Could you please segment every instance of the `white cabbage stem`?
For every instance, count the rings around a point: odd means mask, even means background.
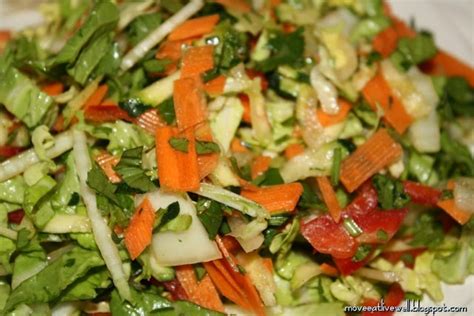
[[[74,144],[73,153],[77,171],[79,176],[81,196],[86,206],[91,225],[94,238],[107,267],[111,274],[114,283],[119,293],[122,298],[131,301],[131,294],[126,274],[123,268],[118,249],[111,237],[111,231],[105,220],[97,208],[95,191],[94,193],[87,185],[88,172],[91,168],[91,163],[87,143],[86,135],[83,131],[73,130]]]
[[[184,22],[201,9],[204,4],[203,0],[193,0],[157,28],[157,29],[150,34],[127,53],[124,58],[121,65],[121,70],[124,72],[133,67],[137,61],[141,59],[147,52],[155,46],[169,34],[178,26]]]
[[[337,91],[333,84],[328,81],[318,70],[317,66],[314,66],[311,72],[310,77],[310,81],[312,86],[316,92],[319,100],[321,104],[323,111],[328,114],[334,115],[338,113],[340,109],[339,105],[337,101]]]
[[[463,177],[456,180],[455,185],[453,192],[456,206],[463,210],[464,210],[474,215],[474,178]]]

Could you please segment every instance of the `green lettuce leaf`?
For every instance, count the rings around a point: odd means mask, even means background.
[[[126,33],[131,45],[135,46],[137,44],[143,39],[152,31],[156,29],[161,23],[162,19],[160,13],[150,13],[148,14],[144,14],[140,15],[132,21],[126,29]]]
[[[20,176],[15,177],[0,183],[0,201],[2,201],[14,204],[22,204],[23,200],[24,193],[26,188],[25,180]]]
[[[80,300],[93,299],[97,296],[97,292],[108,287],[111,283],[110,276],[106,268],[95,268],[93,272],[89,272],[88,274],[83,277],[78,279],[65,290],[61,296],[61,301],[71,301]]]
[[[143,193],[154,190],[156,186],[145,173],[145,171],[142,166],[142,159],[143,147],[138,147],[136,148],[127,150],[123,152],[120,160],[118,164],[114,168],[117,172],[122,178],[125,183],[130,187],[138,190]]]

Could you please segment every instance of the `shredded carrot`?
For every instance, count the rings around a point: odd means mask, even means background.
[[[229,9],[237,11],[246,13],[251,11],[251,8],[249,4],[244,0],[213,0],[213,2],[220,4],[225,7]]]
[[[107,106],[99,105],[97,106],[91,105],[84,110],[84,118],[89,121],[96,122],[106,122],[110,121],[123,120],[131,122],[133,121],[133,118],[129,116],[127,112],[116,105],[105,105]]]
[[[215,310],[220,312],[224,312],[224,306],[212,281],[207,273],[200,281],[198,281],[192,265],[176,266],[176,277],[184,289],[189,300],[194,303],[209,309]]]
[[[195,126],[205,121],[207,116],[206,109],[206,101],[201,89],[202,83],[198,77],[189,77],[176,80],[174,83],[174,91],[173,96],[177,125],[180,130],[184,130]]]
[[[60,82],[54,82],[56,83],[51,83],[46,85],[42,87],[42,91],[49,95],[50,96],[56,96],[60,94],[64,91],[64,85]]]
[[[137,117],[135,121],[137,125],[153,135],[156,133],[156,129],[159,127],[165,126],[166,124],[161,118],[155,109],[151,109],[142,114],[138,117]]]
[[[327,264],[328,263],[324,263],[320,265],[321,270],[323,273],[324,274],[333,277],[337,277],[338,275],[339,274],[337,269],[331,265]]]
[[[412,38],[416,36],[416,31],[415,31],[408,26],[404,21],[396,17],[392,16],[392,20],[393,26],[397,33],[400,39],[401,38],[405,37]]]
[[[11,38],[11,32],[6,30],[0,30],[0,53],[2,53],[6,46],[8,42]]]
[[[269,166],[270,168],[271,158],[266,156],[261,155],[256,157],[251,166],[251,175],[252,179],[254,179],[268,170]]]
[[[316,111],[319,123],[324,127],[330,126],[341,122],[345,120],[352,107],[352,105],[347,101],[343,99],[339,99],[338,102],[340,109],[338,113],[334,115],[330,115],[325,113],[325,112],[318,108],[317,111]]]
[[[178,129],[167,126],[156,128],[156,153],[160,185],[172,191],[194,191],[198,189],[200,184],[197,156],[195,148],[195,142],[193,130],[189,129],[180,134]],[[170,145],[169,140],[174,137],[183,138],[187,140],[188,144],[187,149],[187,153],[176,150]]]
[[[284,154],[287,160],[299,155],[305,151],[304,147],[302,144],[296,143],[298,144],[291,144],[285,149]]]
[[[121,182],[121,177],[115,172],[114,168],[118,163],[119,162],[119,158],[115,156],[113,156],[108,153],[104,152],[95,157],[95,160],[100,167],[107,176],[110,182],[115,183]]]
[[[204,91],[208,94],[212,96],[214,96],[221,95],[224,91],[225,84],[227,79],[225,76],[221,75],[205,83],[204,87]]]
[[[382,56],[386,58],[396,50],[398,44],[398,40],[404,37],[408,37],[410,38],[416,36],[416,32],[408,26],[401,20],[395,17],[392,17],[392,25],[379,33],[373,39],[372,43],[374,50],[381,54]]]
[[[249,149],[243,145],[240,139],[236,138],[234,138],[231,143],[231,144],[230,148],[232,152],[237,153],[245,153],[249,152]]]
[[[210,153],[208,154],[204,154],[198,155],[198,160],[199,176],[201,180],[211,174],[217,166],[219,159],[219,153]],[[209,125],[206,121],[205,123],[200,125],[196,126],[195,132],[195,136],[198,141],[214,141],[211,130]]]
[[[54,123],[52,129],[56,132],[60,132],[64,130],[64,118],[62,114],[59,114]]]
[[[273,273],[274,269],[273,264],[273,262],[271,258],[264,258],[262,257],[261,259],[264,267],[270,272]]]
[[[173,30],[168,37],[169,40],[173,41],[187,39],[204,35],[212,32],[219,19],[218,13],[213,15],[205,16],[192,19],[188,20]]]
[[[295,208],[298,201],[303,191],[303,186],[298,182],[293,183],[276,185],[260,188],[257,190],[242,190],[241,195],[258,203],[267,209],[270,213],[285,212],[292,212]]]
[[[227,235],[220,237],[218,236],[216,237],[216,241],[218,237],[219,239],[222,243],[224,248],[227,249],[228,252],[232,253],[236,251],[241,249],[239,242],[233,237],[229,235]]]
[[[316,177],[318,185],[323,197],[323,199],[326,204],[328,208],[329,213],[336,223],[340,221],[341,215],[341,208],[337,199],[336,193],[334,191],[330,182],[326,176]]]
[[[246,123],[251,124],[251,110],[249,97],[245,94],[239,94],[239,98],[244,109],[243,115],[242,117],[242,121]]]
[[[153,226],[155,218],[155,212],[148,198],[145,198],[137,209],[132,217],[129,226],[125,229],[124,238],[125,244],[132,260],[135,260],[146,248],[151,243]]]
[[[398,159],[402,154],[402,149],[400,145],[391,138],[386,129],[379,129],[376,133],[363,144],[353,153],[342,162],[340,176],[341,181],[349,192],[352,192],[373,175]]]
[[[205,72],[212,69],[214,66],[214,54],[213,56],[214,48],[212,45],[204,45],[206,46],[193,47],[189,48],[185,53],[183,57],[181,69],[181,78],[190,77],[203,74]]]
[[[439,200],[437,204],[437,206],[441,208],[457,222],[462,225],[463,225],[468,222],[471,216],[472,215],[468,212],[456,206],[454,199],[450,199],[446,200]],[[454,190],[455,185],[455,181],[453,180],[449,180],[447,184],[447,189],[450,190]]]
[[[96,106],[101,104],[108,92],[108,86],[105,84],[99,86],[95,92],[88,98],[84,105],[85,110],[86,109],[90,106]]]
[[[440,50],[434,58],[430,61],[433,65],[435,67],[428,72],[431,74],[452,76],[460,76],[465,78],[473,88],[474,86],[474,68],[453,56],[445,52]]]
[[[239,272],[239,270],[237,264],[234,260],[233,255],[232,257],[229,249],[227,249],[226,245],[222,239],[218,236],[217,235],[215,240],[217,245],[225,260],[227,260],[228,263],[233,271],[238,272]],[[239,243],[236,240],[237,244]]]
[[[364,97],[372,108],[372,109],[377,110],[377,103],[384,111],[384,118],[398,133],[403,134],[412,122],[412,118],[409,116],[400,100],[392,93],[391,89],[381,73],[379,73],[367,83],[362,92]]]
[[[104,107],[113,106],[118,106],[117,102],[112,99],[109,98],[109,99],[104,100],[100,105]]]
[[[155,56],[156,59],[166,60],[170,62],[166,67],[165,71],[162,73],[165,75],[169,75],[175,72],[178,67],[178,63],[181,58],[182,54],[182,50],[185,45],[191,44],[192,40],[186,39],[187,40],[171,41],[169,40],[163,43],[158,50]]]

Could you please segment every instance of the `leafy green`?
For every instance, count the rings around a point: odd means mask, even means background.
[[[331,168],[331,182],[333,186],[337,186],[339,183],[340,171],[342,159],[342,152],[340,148],[336,148],[334,151],[333,162],[333,164]]]
[[[88,272],[88,274],[78,279],[73,283],[65,289],[61,296],[61,301],[70,301],[92,299],[96,298],[99,290],[107,288],[111,284],[111,280],[108,272],[105,267],[100,267]]]
[[[404,188],[401,182],[393,178],[379,174],[378,174],[373,177],[372,181],[377,192],[378,196],[378,200],[381,208],[387,210],[403,208],[410,200],[409,196],[405,193]]]
[[[424,155],[413,151],[410,155],[408,166],[409,174],[416,178],[420,182],[427,184],[432,184],[437,178],[437,174],[433,167],[435,160],[434,158],[428,155]]]
[[[413,240],[409,243],[413,246],[420,246],[427,247],[431,249],[438,247],[442,243],[444,239],[444,235],[442,223],[437,219],[436,214],[432,213],[425,212],[417,218],[413,227]]]
[[[173,123],[176,119],[176,117],[173,98],[169,98],[157,105],[157,109],[162,119],[169,125],[173,124]]]
[[[219,145],[217,143],[210,141],[196,141],[196,153],[198,154],[202,154],[219,153],[220,151]]]
[[[83,204],[79,204],[80,200],[80,196],[78,192],[80,191],[80,187],[78,178],[75,167],[74,158],[72,154],[69,154],[66,159],[66,170],[62,179],[59,183],[55,191],[51,197],[51,205],[53,209],[56,213],[62,213],[73,214],[77,213],[78,207]]]
[[[189,140],[185,138],[177,137],[171,137],[168,142],[171,147],[176,150],[181,152],[186,153],[188,152],[189,144]]]
[[[201,198],[196,205],[197,215],[199,219],[205,228],[209,235],[209,239],[214,240],[218,232],[223,220],[223,214],[222,205],[215,201]]]
[[[142,159],[143,147],[138,147],[136,148],[127,150],[123,152],[120,160],[118,164],[114,168],[117,172],[122,178],[125,183],[130,187],[138,190],[141,192],[147,192],[152,190],[156,188],[155,184],[154,184],[146,174],[142,166]]]
[[[417,65],[433,57],[437,53],[437,49],[432,36],[427,33],[419,33],[413,38],[401,38],[398,42],[397,49],[391,56],[391,60],[401,69],[407,70],[409,68],[413,65]]]
[[[30,218],[34,221],[37,226],[42,227],[54,216],[54,212],[51,206],[51,201],[42,199],[50,192],[54,189],[56,185],[56,181],[49,176],[46,175],[35,184],[27,188],[25,192],[23,204],[23,208]]]
[[[119,102],[119,104],[120,108],[124,109],[131,117],[137,117],[147,111],[150,107],[146,105],[137,98],[129,98]]]
[[[24,193],[27,188],[24,179],[20,175],[0,183],[0,201],[8,202],[15,204],[22,204],[23,200]]]
[[[448,77],[444,86],[440,103],[438,110],[446,120],[452,120],[456,116],[474,116],[474,88],[470,86],[466,79],[462,77]]]
[[[157,28],[161,23],[162,18],[160,13],[150,13],[148,14],[144,14],[140,15],[132,21],[126,29],[126,33],[131,45],[135,46],[137,44],[146,37],[149,33]]]
[[[177,201],[172,203],[166,208],[165,209],[161,208],[156,212],[155,226],[154,230],[155,232],[176,218],[177,218],[180,212],[180,206],[178,202]]]
[[[269,34],[269,38],[267,46],[270,51],[270,56],[257,64],[258,69],[264,72],[269,72],[276,69],[281,65],[289,65],[298,68],[304,64],[304,60],[303,56],[305,45],[303,33],[303,28],[299,28],[292,33],[285,33],[281,31],[271,31]]]
[[[390,18],[383,16],[376,16],[374,17],[367,18],[358,22],[355,26],[351,34],[351,40],[354,42],[358,42],[363,39],[369,39],[373,37],[385,29],[390,26]]]
[[[35,303],[46,303],[54,300],[58,298],[64,290],[76,280],[86,275],[91,268],[102,266],[104,263],[101,257],[97,252],[85,250],[79,247],[75,247],[62,255],[37,274],[23,282],[16,288],[12,292],[7,302],[5,310],[9,311],[19,304],[24,303],[28,304]]]
[[[302,209],[320,209],[324,210],[328,208],[326,206],[324,203],[316,194],[308,183],[304,182],[299,182],[302,184],[303,188],[303,192],[301,197],[298,203],[298,207]]]
[[[442,131],[441,136],[441,151],[438,153],[434,167],[442,180],[458,176],[474,176],[474,160],[471,156],[469,149],[463,144],[449,136],[448,132]]]
[[[256,185],[260,186],[264,186],[281,184],[285,183],[278,169],[276,168],[270,168],[262,174],[256,177],[252,182]]]

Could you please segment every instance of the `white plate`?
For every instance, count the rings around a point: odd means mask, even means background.
[[[395,14],[407,21],[414,18],[416,22],[416,26],[431,31],[435,36],[437,44],[445,50],[455,55],[474,66],[474,0],[389,0]],[[20,0],[0,0],[0,29],[20,29],[26,26],[36,25],[41,21],[41,17],[35,8],[42,1]],[[474,277],[470,277],[464,285],[443,285],[444,301],[439,305],[468,307],[468,313],[444,313],[438,315],[449,316],[458,316],[473,315],[474,311]],[[422,302],[423,306],[434,306],[432,302],[427,298]],[[417,316],[426,315],[423,313],[405,313],[399,315],[410,316]]]

